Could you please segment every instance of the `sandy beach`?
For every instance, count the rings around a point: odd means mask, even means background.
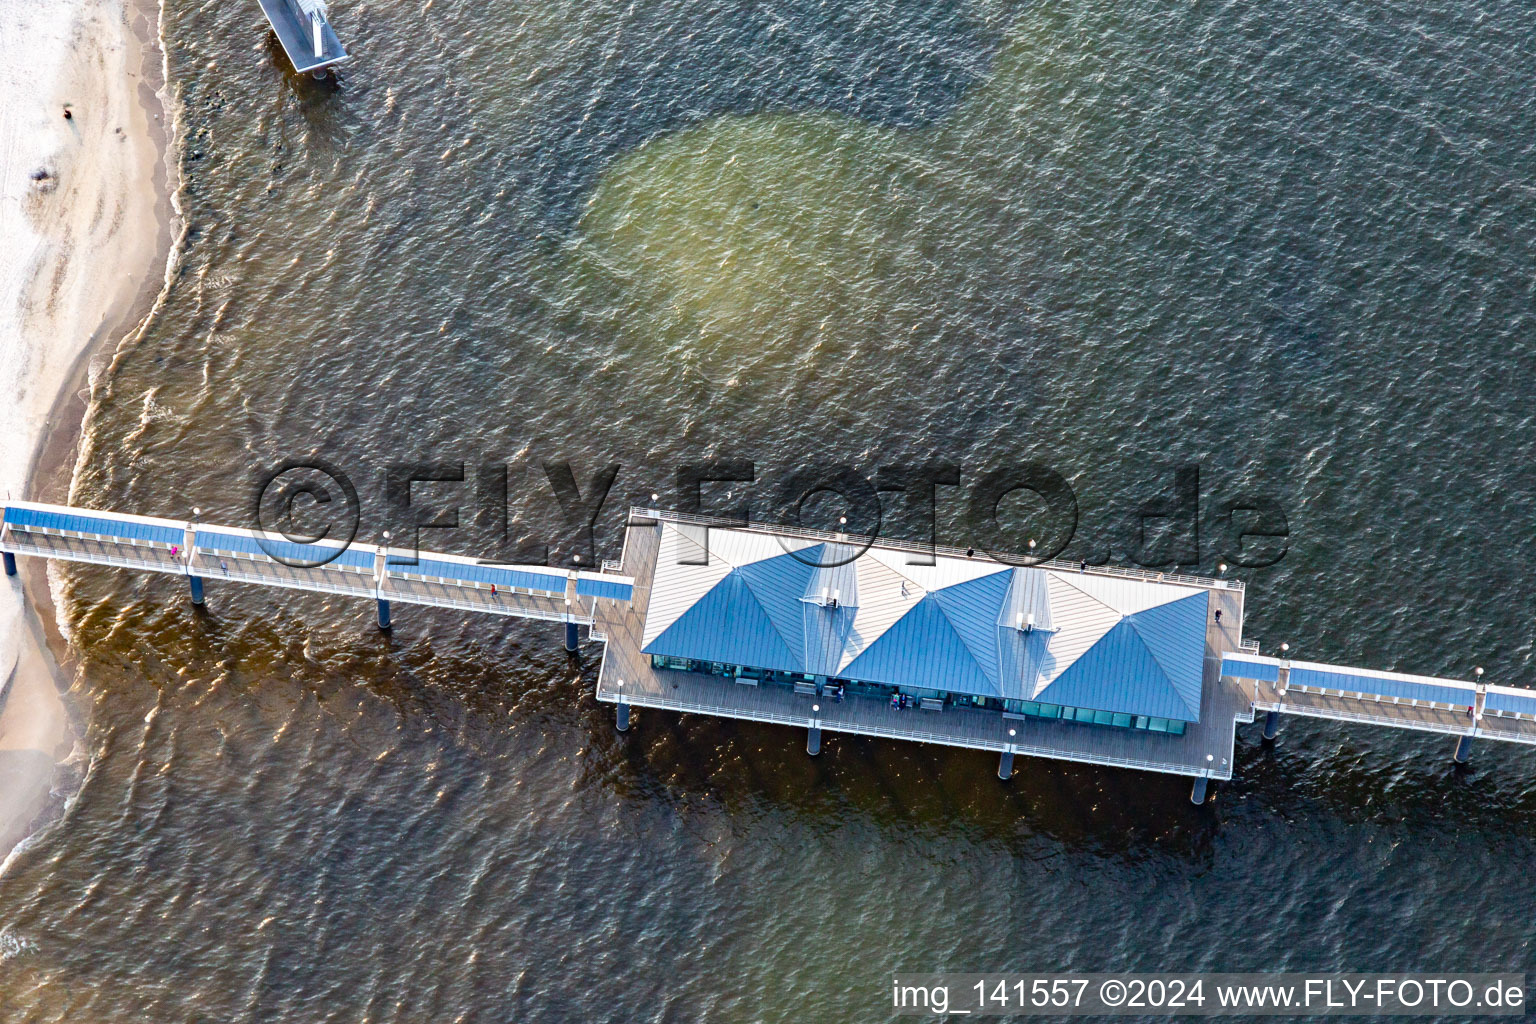
[[[0,252],[0,381],[8,400],[0,405],[0,484],[11,497],[66,501],[92,368],[141,328],[163,290],[179,226],[168,148],[174,132],[158,32],[158,9],[135,0],[80,0],[48,5],[0,0],[0,236],[8,241]],[[80,759],[81,723],[73,721],[66,696],[73,674],[54,614],[45,566],[23,563],[20,575],[6,578],[0,598],[0,857],[59,813]]]

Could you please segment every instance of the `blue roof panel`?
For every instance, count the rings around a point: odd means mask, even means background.
[[[1017,629],[1020,623],[1028,624],[1032,616],[1035,629],[1051,631],[1055,629],[1049,600],[1048,579],[1045,571],[1037,568],[1019,567],[1012,570],[1012,581],[997,624]]]
[[[1208,597],[1204,591],[1196,594],[1134,613],[1127,618],[1161,669],[1167,681],[1193,715],[1190,721],[1198,720],[1202,694]]]
[[[1402,678],[1382,677],[1353,673],[1346,670],[1332,670],[1320,668],[1302,668],[1293,666],[1288,679],[1291,685],[1318,687],[1390,697],[1472,706],[1475,700],[1475,688],[1469,685],[1465,690],[1446,685],[1423,683]]]
[[[184,529],[117,519],[104,516],[87,516],[14,506],[5,506],[5,522],[13,527],[64,530],[92,534],[106,538],[129,539],[170,544],[184,543]]]
[[[856,566],[854,560],[861,551],[849,545],[828,543],[817,545],[796,553],[796,558],[811,563],[811,573],[803,596],[808,600],[821,601],[824,593],[827,600],[835,598],[842,607],[857,608],[859,603]]]
[[[1182,609],[1140,627],[1133,620],[1147,612],[1125,617],[1038,694],[1037,699],[1063,705],[1193,722],[1199,721],[1199,674],[1196,678],[1195,700],[1192,707],[1181,691],[1189,691],[1189,679],[1181,678],[1176,684],[1169,674],[1170,669],[1183,675],[1189,671],[1188,652],[1175,649],[1179,643],[1188,648],[1198,647],[1203,662],[1204,630],[1203,609],[1197,624],[1199,630],[1178,640],[1173,636],[1175,622],[1189,613]],[[1154,643],[1160,648],[1166,667],[1152,651]],[[1187,598],[1170,604],[1181,605],[1192,600]]]
[[[1004,570],[934,591],[932,596],[982,672],[995,690],[1000,693],[998,669],[998,640],[997,623],[1008,595],[1013,573],[1009,570]]]
[[[1049,658],[1048,648],[1052,634],[1041,629],[1025,632],[1010,626],[1000,625],[996,628],[999,657],[999,683],[1004,699],[1033,700],[1037,682]]]
[[[1257,662],[1230,655],[1223,655],[1221,670],[1221,676],[1270,682],[1278,682],[1278,665],[1266,662]]]
[[[842,656],[851,635],[857,609],[841,606],[834,608],[810,601],[801,601],[804,644],[804,672],[815,675],[838,675]]]
[[[793,554],[787,553],[741,566],[735,570],[769,619],[781,640],[791,653],[795,667],[790,671],[811,671],[805,668],[805,626],[802,597],[817,570],[815,565]]]
[[[465,582],[481,582],[510,588],[517,587],[564,595],[567,581],[564,575],[505,568],[490,564],[449,561],[422,557],[412,560],[406,555],[390,555],[388,559],[388,571],[393,574],[408,576],[430,576]]]
[[[1536,691],[1529,691],[1525,693],[1517,694],[1497,691],[1490,689],[1486,696],[1484,709],[1536,715]]]
[[[282,539],[268,539],[201,528],[196,529],[196,543],[200,549],[245,554],[263,554],[288,564],[313,566],[328,565],[348,566],[371,571],[374,563],[373,552],[363,549],[316,544],[303,544]]]
[[[632,601],[633,584],[615,581],[580,578],[577,583],[576,593],[580,596],[586,596],[621,601]]]
[[[851,678],[890,685],[921,687],[952,693],[999,697],[1002,691],[982,670],[940,605],[936,593],[929,593],[920,600],[846,667],[839,674]]]

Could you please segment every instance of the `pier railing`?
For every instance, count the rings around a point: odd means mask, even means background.
[[[1228,763],[1207,769],[1194,767],[1189,764],[1118,756],[1075,748],[1068,750],[1037,744],[1012,741],[1001,735],[993,739],[962,733],[937,731],[904,723],[901,729],[890,728],[852,716],[840,717],[840,709],[829,708],[817,714],[793,714],[756,707],[746,708],[725,700],[679,699],[652,692],[634,693],[600,688],[596,696],[601,701],[690,713],[710,715],[802,728],[813,725],[827,732],[839,732],[876,738],[921,742],[972,749],[1011,753],[1104,766],[1224,780],[1231,779],[1232,765]]]
[[[0,543],[10,572],[15,555],[87,563],[188,577],[194,602],[201,603],[204,581],[228,581],[378,600],[381,625],[386,624],[389,601],[576,624],[592,624],[597,600],[628,601],[633,581],[619,574],[528,565],[522,566],[425,551],[393,551],[364,543],[302,542],[280,539],[241,528],[27,502],[7,502],[0,506]]]
[[[1407,717],[1401,713],[1393,715],[1390,709],[1412,710],[1409,706],[1392,704],[1363,701],[1357,697],[1340,694],[1340,699],[1358,701],[1372,706],[1375,710],[1356,710],[1335,705],[1320,706],[1285,700],[1256,699],[1253,706],[1258,711],[1272,711],[1284,714],[1333,720],[1354,721],[1383,726],[1457,735],[1473,735],[1477,732],[1471,719],[1461,723],[1437,721],[1429,719]]]

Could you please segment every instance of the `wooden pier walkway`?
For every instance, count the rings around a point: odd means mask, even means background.
[[[204,581],[223,581],[298,589],[381,601],[381,622],[386,622],[389,601],[590,626],[601,606],[620,601],[627,604],[632,581],[618,574],[485,562],[460,556],[383,548],[370,544],[298,543],[237,528],[13,501],[0,510],[0,547],[9,559],[17,555],[73,561],[179,575],[194,581],[194,600],[200,600]]]
[[[1225,660],[1223,671],[1241,687],[1257,713],[1294,715],[1452,735],[1462,738],[1456,748],[1463,756],[1472,737],[1536,745],[1536,690],[1409,674],[1378,671],[1261,656],[1247,650]]]

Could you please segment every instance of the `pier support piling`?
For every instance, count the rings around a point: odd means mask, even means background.
[[[808,729],[807,752],[810,756],[815,756],[819,754],[821,745],[821,730],[817,727],[812,727]]]
[[[5,574],[9,576],[13,576],[17,574],[17,567],[14,554],[9,552],[4,552],[3,557]]]
[[[567,622],[565,628],[565,650],[568,652],[576,652],[578,649],[578,628],[576,622]]]
[[[1272,740],[1276,737],[1279,726],[1279,714],[1275,711],[1268,711],[1265,717],[1263,729],[1263,737],[1266,741]]]
[[[621,702],[616,705],[616,729],[620,732],[627,732],[630,726],[630,706],[626,703]]]
[[[188,578],[192,603],[199,606],[204,605],[204,590],[203,581],[201,577],[189,574]]]
[[[1209,780],[1204,775],[1195,779],[1191,795],[1191,802],[1196,805],[1200,805],[1204,803],[1206,799]]]
[[[1457,764],[1465,764],[1468,758],[1472,741],[1472,736],[1468,734],[1459,737],[1453,754],[1453,761]]]
[[[389,602],[385,599],[379,598],[377,601],[377,610],[378,626],[380,630],[388,631],[392,628],[391,622]]]
[[[1013,772],[1013,764],[1014,754],[1010,751],[1005,751],[1001,755],[997,773],[1000,780],[1007,781],[1010,779]]]

